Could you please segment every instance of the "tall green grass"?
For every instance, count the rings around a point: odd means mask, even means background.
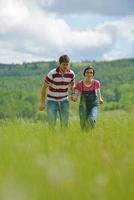
[[[29,122],[22,119],[14,122],[6,121],[1,122],[0,127],[0,200],[72,200],[76,199],[81,200],[127,200],[134,199],[133,184],[134,186],[134,121],[133,123],[134,113],[127,113],[119,111],[102,113],[98,116],[97,126],[92,132],[86,133],[81,132],[78,119],[71,117],[69,127],[67,130],[61,130],[58,123],[54,133],[50,132],[46,122]]]

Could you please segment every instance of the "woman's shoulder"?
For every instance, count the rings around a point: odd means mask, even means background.
[[[93,82],[99,84],[100,84],[100,81],[96,79],[93,79]]]
[[[97,89],[100,88],[100,84],[101,85],[99,80],[93,79],[93,82],[95,86]]]
[[[77,85],[81,85],[83,81],[84,80],[80,80],[76,82]]]
[[[76,89],[80,90],[82,85],[82,80],[78,81],[75,83],[75,85]]]

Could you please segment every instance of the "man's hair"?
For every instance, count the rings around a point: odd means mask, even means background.
[[[63,56],[60,56],[59,61],[60,65],[62,63],[69,63],[70,59],[68,56],[69,55],[62,55]]]
[[[95,74],[95,70],[92,65],[90,65],[84,69],[83,75],[85,76],[86,71],[90,69],[94,70],[93,71],[93,77]]]

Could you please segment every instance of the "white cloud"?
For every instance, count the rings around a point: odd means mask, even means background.
[[[73,13],[77,14],[84,13],[90,14],[92,13],[96,14],[113,16],[117,15],[118,16],[125,16],[133,14],[134,4],[133,0],[101,0],[97,1],[93,0],[71,0],[71,3],[70,1],[62,0],[34,0],[34,4],[37,6],[39,6],[43,9],[53,12],[56,12],[62,14],[66,14]],[[26,0],[24,1],[31,2],[30,0]]]
[[[108,60],[115,59],[128,57],[132,57],[134,56],[133,52],[134,42],[134,26],[133,28],[134,21],[134,17],[127,17],[122,20],[110,22],[105,22],[105,23],[98,26],[97,29],[106,31],[108,32],[109,30],[111,34],[112,33],[114,41],[115,40],[114,44],[109,52],[105,52],[102,56],[102,59],[104,59]]]
[[[104,31],[109,32],[113,34],[115,31],[116,33],[117,34],[121,36],[119,37],[124,37],[125,40],[125,38],[129,41],[127,42],[132,42],[133,44],[134,40],[134,25],[133,27],[134,21],[134,16],[129,16],[131,17],[126,17],[119,20],[109,22],[105,22],[101,24],[98,26],[97,27],[98,30],[106,30]]]
[[[53,13],[49,13],[41,9],[37,5],[37,0],[30,1],[20,0],[21,1],[13,0],[6,0],[8,1],[1,0],[0,3],[1,10],[0,15],[0,58],[0,62],[17,62],[41,60],[56,59],[63,53],[69,53],[72,59],[100,59],[107,58],[111,56],[114,60],[117,56],[128,55],[125,51],[123,55],[119,45],[116,45],[116,42],[121,38],[127,41],[131,46],[134,42],[134,36],[133,32],[134,30],[133,26],[134,18],[130,17],[123,18],[117,21],[108,21],[91,28],[90,26],[82,30],[75,29],[67,24],[64,18]],[[56,1],[52,0],[50,1],[48,0],[44,1],[39,0],[39,5],[44,5],[51,6]],[[114,48],[115,54],[113,51]],[[115,53],[118,51],[119,53]]]
[[[0,15],[0,27],[1,25],[3,29],[4,28],[9,27],[9,28],[14,25],[18,24],[22,21],[28,17],[28,10],[26,6],[25,8],[25,6],[21,1],[13,0],[5,0],[7,1],[1,0],[0,3],[1,10]]]

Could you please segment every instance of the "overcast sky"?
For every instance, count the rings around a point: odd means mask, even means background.
[[[72,61],[89,60],[109,60],[134,57],[134,0],[67,0],[0,0],[0,63],[17,63],[37,61],[57,60],[61,54],[68,54]]]

